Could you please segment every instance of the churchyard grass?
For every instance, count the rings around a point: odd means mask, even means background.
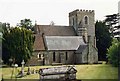
[[[112,65],[107,65],[100,64],[96,65],[76,65],[77,71],[78,71],[77,74],[77,78],[80,79],[117,79],[118,77],[118,68],[114,67],[110,66]]]
[[[112,67],[111,65],[105,64],[97,64],[89,65],[85,64],[87,65],[75,65],[75,67],[77,70],[76,78],[79,79],[118,79],[118,68],[116,67]],[[17,69],[13,68],[15,69],[8,67],[10,68],[0,68],[1,69],[2,69],[3,78],[6,79],[11,79],[12,71],[13,73],[13,79],[14,77],[18,72],[19,69],[20,72],[21,68],[22,67],[18,67]],[[27,75],[21,78],[18,79],[39,79],[39,74],[30,74],[32,75]],[[31,66],[30,69],[33,70],[33,69],[37,70],[41,68],[55,67],[57,66]],[[27,72],[27,67],[25,67],[25,72]],[[14,73],[13,71],[14,69]]]

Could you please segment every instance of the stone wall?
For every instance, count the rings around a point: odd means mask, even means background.
[[[82,59],[81,63],[85,64],[88,63],[88,48],[86,48],[82,53]]]
[[[46,63],[52,65],[50,64],[55,63],[68,64],[72,64],[74,61],[74,52],[73,51],[49,51],[48,53],[48,57],[45,59],[49,59],[46,61],[48,62]],[[54,58],[53,54],[55,52],[55,60],[52,59]],[[67,54],[65,53],[67,52]]]
[[[98,63],[98,52],[97,48],[93,45],[92,44],[92,40],[90,35],[89,37],[88,40],[89,38],[88,49],[88,63],[93,64],[94,63]]]
[[[47,52],[40,51],[42,52],[35,51],[33,54],[33,55],[30,59],[26,64],[27,65],[34,65],[32,66],[37,65],[43,65],[43,60],[38,57],[38,54],[45,54]]]
[[[75,64],[83,64],[87,63],[87,59],[88,49],[87,47],[82,53],[76,53],[75,56],[76,54],[75,61],[76,59]]]
[[[32,58],[28,61],[26,65],[52,65],[54,63],[68,64],[73,64],[74,62],[74,58],[75,56],[73,51],[39,51],[35,51],[33,54]],[[53,61],[53,53],[55,52],[55,61]],[[42,59],[39,55],[38,57],[39,53],[41,56],[42,54],[44,59]],[[65,53],[67,52],[67,54]]]

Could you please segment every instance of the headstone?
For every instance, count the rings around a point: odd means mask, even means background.
[[[18,66],[18,64],[13,65],[15,66],[16,69]]]
[[[22,64],[21,71],[21,76],[24,76],[24,64],[25,64],[24,60],[20,63]]]
[[[28,68],[27,75],[30,75],[31,73],[29,65]]]
[[[36,74],[36,72],[34,68],[32,71],[32,74]]]

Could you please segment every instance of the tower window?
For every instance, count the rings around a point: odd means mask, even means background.
[[[53,61],[55,61],[55,52],[53,52]]]
[[[68,60],[68,55],[66,51],[66,60]]]
[[[88,24],[88,17],[86,15],[84,19],[85,20],[85,24]]]

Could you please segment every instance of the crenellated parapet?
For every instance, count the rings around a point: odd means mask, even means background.
[[[89,10],[79,9],[81,10],[77,9],[69,13],[69,16],[76,15],[74,14],[81,13],[86,13],[90,14],[93,13],[94,15],[94,10]]]
[[[85,10],[83,9],[82,11],[82,9],[78,11],[83,12],[94,13],[94,10]]]

